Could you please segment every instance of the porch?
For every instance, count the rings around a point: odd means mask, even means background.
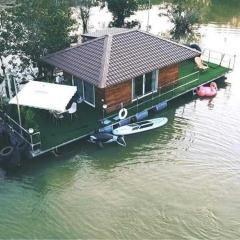
[[[113,114],[107,114],[101,110],[97,110],[83,102],[78,104],[77,110],[72,119],[69,115],[65,115],[64,118],[56,121],[50,115],[48,111],[31,108],[30,112],[33,116],[32,122],[34,122],[37,130],[35,130],[34,134],[38,135],[38,140],[34,140],[28,130],[31,126],[23,121],[22,129],[18,126],[17,107],[8,105],[6,112],[9,117],[9,124],[20,134],[24,131],[24,137],[30,144],[37,148],[33,148],[33,155],[37,155],[63,145],[85,137],[98,128],[102,127],[101,120],[104,118],[109,120],[109,124],[113,124],[118,122],[118,111]],[[161,86],[157,92],[153,93],[146,97],[133,102],[130,106],[127,106],[128,112],[128,116],[131,116],[143,110],[148,109],[160,102],[164,101],[168,101],[192,90],[198,86],[212,81],[222,76],[223,76],[231,70],[231,65],[225,66],[221,63],[208,63],[209,68],[204,71],[199,71],[196,67],[195,63],[191,61],[187,61],[180,64],[179,78],[174,85],[168,86]]]

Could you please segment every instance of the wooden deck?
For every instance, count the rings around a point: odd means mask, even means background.
[[[72,120],[69,116],[66,116],[61,120],[57,122],[53,119],[51,117],[48,111],[34,109],[35,115],[35,120],[38,124],[41,135],[41,148],[36,155],[43,153],[52,149],[82,138],[99,128],[102,127],[101,122],[103,115],[102,111],[97,111],[85,103],[80,103],[78,106],[78,111]],[[190,61],[180,64],[180,77],[174,86],[163,87],[159,89],[158,93],[154,93],[145,98],[135,102],[130,106],[128,108],[129,116],[136,114],[138,112],[151,107],[162,101],[168,101],[190,91],[198,86],[209,82],[225,75],[230,69],[214,64],[209,64],[209,68],[207,70],[199,72],[196,68],[194,63]],[[116,118],[117,112],[106,117],[110,120],[112,124],[117,122]],[[16,121],[16,114],[14,118]]]

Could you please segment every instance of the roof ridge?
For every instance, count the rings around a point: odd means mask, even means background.
[[[198,50],[192,48],[187,46],[174,41],[169,39],[164,38],[158,35],[155,35],[151,33],[141,30],[137,29],[139,30],[135,30],[137,31],[144,34],[157,38],[158,38],[164,41],[169,42],[173,44],[177,45],[181,47],[183,47],[189,50],[191,50],[195,52],[200,53]]]
[[[106,86],[108,70],[109,66],[110,55],[111,51],[112,39],[113,35],[109,34],[104,36],[105,37],[104,48],[103,52],[102,61],[101,70],[99,78],[101,85],[100,83],[100,88],[104,88]]]
[[[83,43],[80,43],[75,46],[69,47],[65,49],[61,50],[58,51],[53,53],[49,54],[46,55],[41,57],[41,59],[46,59],[53,56],[60,54],[58,53],[63,53],[76,48],[80,47],[84,45],[90,44],[91,43],[102,39],[106,37],[105,36],[101,36],[103,37],[96,38],[92,40],[87,41]]]

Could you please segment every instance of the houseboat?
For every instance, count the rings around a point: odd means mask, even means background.
[[[19,135],[28,146],[32,157],[36,157],[78,140],[85,138],[97,130],[101,132],[110,132],[117,127],[146,118],[165,107],[169,101],[195,89],[199,86],[216,80],[224,76],[233,69],[235,60],[234,56],[206,50],[204,52],[140,30],[134,30],[110,28],[105,30],[83,35],[83,43],[43,57],[42,61],[54,74],[53,78],[46,74],[43,81],[30,81],[12,98],[2,114],[2,117],[15,134]],[[197,57],[202,57],[208,69],[199,69],[194,60]],[[31,116],[30,123],[26,116]],[[17,109],[22,113],[17,115]],[[20,117],[25,119],[20,121]]]

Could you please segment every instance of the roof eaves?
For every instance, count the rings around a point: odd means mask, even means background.
[[[75,45],[77,46],[69,47],[67,48],[50,54],[45,55],[47,56],[42,56],[41,59],[42,61],[46,61],[47,62],[46,60],[49,58],[54,57],[52,56],[58,55],[60,54],[71,50],[82,46],[85,45],[89,44],[96,41],[100,41],[99,40],[104,38],[106,36],[102,36],[104,37],[95,38],[86,42]]]
[[[99,78],[99,87],[102,88],[106,87],[107,78],[109,65],[110,55],[111,51],[112,39],[112,35],[110,34],[105,36],[104,50],[103,51],[104,53],[102,57],[102,61],[101,72]]]

